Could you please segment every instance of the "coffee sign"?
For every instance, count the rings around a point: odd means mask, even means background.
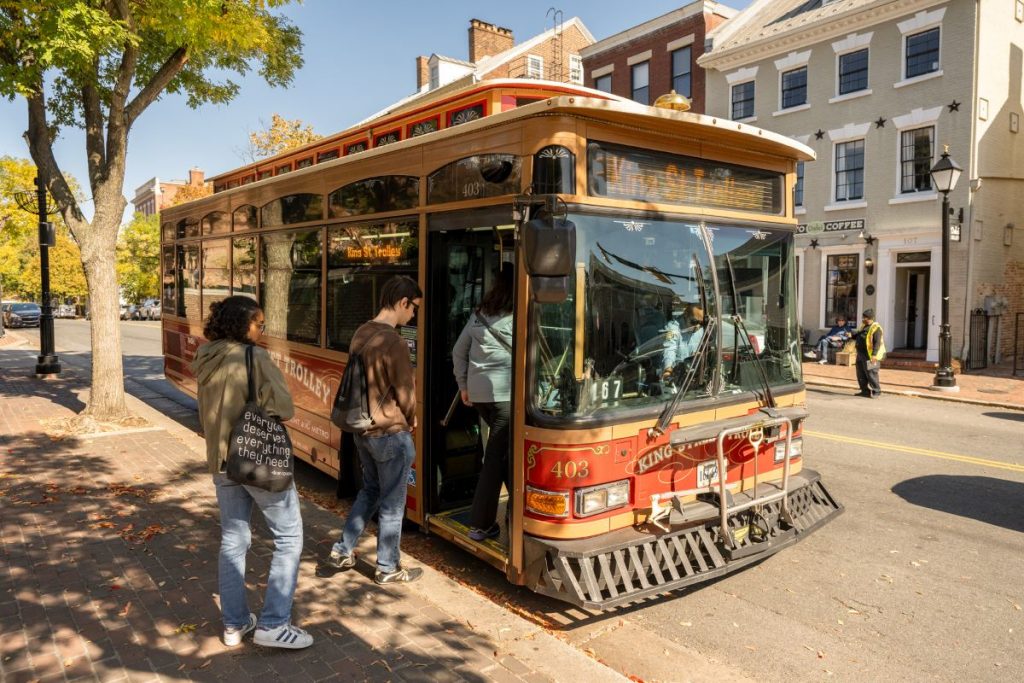
[[[864,219],[851,219],[853,220],[831,221],[824,222],[820,221],[814,221],[807,224],[799,224],[797,230],[797,234],[807,234],[814,235],[833,232],[862,231],[866,229]]]

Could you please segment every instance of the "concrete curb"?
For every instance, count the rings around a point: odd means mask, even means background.
[[[994,407],[1018,411],[1024,411],[1024,406],[1016,404],[965,398],[940,392],[909,390],[897,390],[887,389],[883,384],[882,389],[882,394],[898,395],[915,398],[921,398],[959,403],[964,403],[984,407]],[[859,389],[858,385],[840,380],[829,381],[819,380],[811,380],[805,377],[804,384],[808,386],[825,386],[833,388],[852,389]]]

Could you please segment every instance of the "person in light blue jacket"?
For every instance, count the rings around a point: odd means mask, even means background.
[[[510,491],[512,487],[509,469],[509,435],[513,325],[512,307],[513,299],[513,270],[511,264],[503,264],[492,288],[484,295],[479,309],[470,316],[453,349],[454,373],[464,405],[475,407],[490,430],[482,469],[471,508],[469,537],[478,542],[498,536],[501,530],[496,520],[502,482]]]
[[[686,304],[681,321],[673,319],[664,328],[665,339],[663,347],[662,360],[661,364],[663,377],[670,377],[678,364],[695,355],[699,347],[704,334],[704,312],[699,304]]]

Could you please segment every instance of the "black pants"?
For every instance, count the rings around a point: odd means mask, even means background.
[[[873,397],[880,395],[880,391],[879,370],[877,366],[873,368],[869,366],[871,362],[867,357],[857,356],[856,363],[856,368],[857,378],[861,393],[869,395]]]
[[[474,402],[474,406],[490,429],[483,465],[476,489],[471,509],[470,526],[485,530],[495,524],[502,482],[511,493],[512,485],[509,466],[509,439],[510,401],[492,403],[480,403]]]

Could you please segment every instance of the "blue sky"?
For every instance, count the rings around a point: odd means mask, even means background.
[[[137,122],[130,135],[124,193],[130,202],[136,187],[155,176],[165,180],[186,178],[189,167],[203,168],[208,177],[241,165],[248,132],[268,125],[273,112],[309,123],[320,134],[337,132],[413,92],[416,86],[415,57],[435,53],[461,59],[468,58],[467,31],[471,17],[512,29],[517,43],[553,27],[547,11],[555,4],[566,20],[577,15],[598,40],[688,4],[679,0],[642,0],[634,3],[615,0],[517,0],[513,2],[472,2],[465,0],[446,0],[442,2],[323,0],[306,0],[303,4],[286,7],[284,11],[303,31],[305,64],[288,89],[268,88],[256,75],[243,79],[241,93],[230,104],[189,109],[181,97],[167,96],[150,107]],[[0,155],[29,158],[21,133],[27,128],[25,100],[10,102],[0,100]],[[84,140],[78,130],[64,130],[55,148],[62,169],[85,183]],[[742,10],[750,1],[727,1],[722,4]],[[90,205],[82,208],[91,216]]]

